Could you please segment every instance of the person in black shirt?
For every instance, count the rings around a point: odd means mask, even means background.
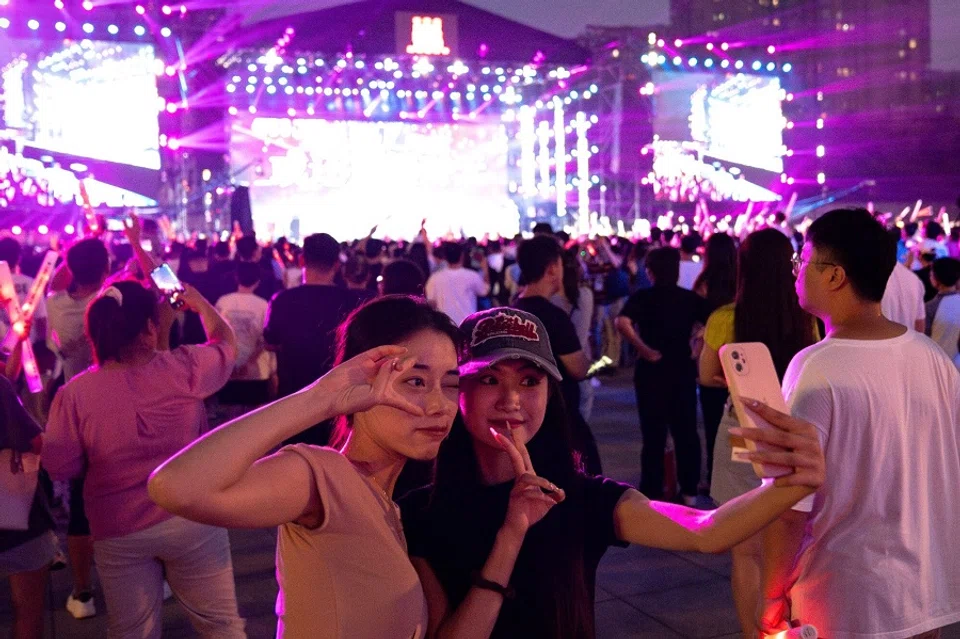
[[[635,292],[629,299],[617,320],[617,328],[637,350],[639,355],[635,369],[635,390],[643,440],[640,491],[652,498],[663,496],[664,470],[664,453],[668,429],[675,443],[681,493],[686,504],[692,506],[698,493],[701,459],[696,419],[697,391],[697,365],[692,356],[690,341],[696,324],[706,324],[710,311],[709,302],[695,293],[678,287],[680,255],[674,248],[665,247],[651,251],[646,260],[646,267],[653,282],[652,288]]]
[[[0,578],[8,577],[12,592],[17,594],[12,598],[13,625],[11,634],[15,637],[43,637],[44,598],[49,568],[57,549],[57,540],[53,532],[54,524],[42,484],[37,484],[29,513],[26,530],[0,530]],[[19,459],[21,454],[29,453],[40,454],[42,446],[42,429],[28,414],[20,402],[13,386],[0,371],[0,450],[8,450],[8,455],[0,455],[0,472],[10,474],[12,457]]]
[[[305,237],[302,257],[304,285],[277,293],[270,302],[264,333],[264,339],[269,348],[277,352],[278,396],[284,397],[299,391],[315,381],[331,369],[333,363],[335,332],[338,325],[370,295],[365,291],[349,291],[333,284],[340,265],[340,248],[335,239],[325,233]],[[324,445],[328,443],[332,425],[324,422],[298,436],[297,441]]]
[[[522,243],[518,249],[517,260],[521,270],[521,281],[523,288],[513,307],[535,315],[545,325],[561,377],[560,386],[564,401],[571,417],[575,448],[582,454],[587,471],[599,475],[602,471],[595,439],[580,412],[580,393],[579,382],[587,377],[590,362],[583,350],[572,321],[566,312],[551,302],[550,298],[563,290],[563,274],[562,247],[553,236],[539,235]]]
[[[468,317],[461,327],[466,343],[460,362],[460,412],[446,441],[440,446],[435,485],[409,494],[399,501],[411,559],[420,576],[429,609],[429,635],[464,638],[593,639],[596,567],[609,546],[633,543],[670,550],[720,552],[750,536],[821,484],[825,473],[816,427],[758,405],[757,412],[779,427],[776,434],[753,428],[745,437],[770,442],[778,435],[797,458],[798,470],[786,480],[757,489],[711,513],[651,501],[627,485],[584,474],[576,462],[565,408],[558,387],[560,375],[545,325],[532,313],[497,307]]]

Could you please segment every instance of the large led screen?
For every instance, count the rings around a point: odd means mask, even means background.
[[[152,45],[84,40],[54,43],[28,40],[13,40],[0,37],[0,64],[2,79],[4,137],[50,152],[151,169],[160,169],[158,109],[159,98],[156,81],[157,63]]]
[[[646,149],[654,156],[654,188],[660,198],[673,201],[692,201],[702,198],[710,200],[773,201],[780,198],[770,188],[783,171],[783,135],[784,120],[781,107],[782,91],[778,77],[741,74],[703,73],[659,70],[653,73],[654,142]]]
[[[262,237],[295,236],[325,231],[341,241],[364,237],[377,225],[376,237],[410,238],[417,233],[424,219],[432,236],[449,233],[481,236],[487,232],[513,236],[520,226],[517,205],[508,197],[507,176],[508,137],[501,124],[445,124],[272,118],[241,114],[231,122],[231,160],[236,182],[250,186],[251,206],[256,233]]]

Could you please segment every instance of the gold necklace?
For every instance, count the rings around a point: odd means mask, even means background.
[[[374,480],[372,476],[364,472],[360,464],[350,460],[352,464],[360,476],[364,478],[368,484],[374,488],[374,493],[378,498],[382,496],[385,502],[380,504],[389,515],[388,524],[404,551],[407,552],[407,543],[403,531],[402,522],[399,512],[399,508],[396,503],[378,483]]]

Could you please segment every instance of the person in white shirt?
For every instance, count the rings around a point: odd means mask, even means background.
[[[926,304],[927,320],[926,334],[934,340],[954,363],[960,369],[960,317],[960,294],[957,287],[960,282],[960,261],[952,258],[940,258],[933,263],[930,276],[931,283],[937,291],[936,297]]]
[[[881,309],[884,316],[890,320],[920,332],[924,331],[926,320],[926,313],[924,303],[925,288],[921,280],[907,267],[897,262],[888,280],[881,303]]]
[[[476,312],[478,308],[477,298],[486,296],[490,293],[489,278],[489,267],[486,260],[482,261],[483,274],[462,267],[463,249],[461,245],[448,241],[443,247],[443,257],[448,267],[433,273],[426,283],[426,297],[445,313],[458,325],[468,316]]]
[[[680,276],[678,282],[679,286],[687,290],[693,290],[697,279],[702,271],[703,265],[697,252],[701,242],[699,235],[690,234],[683,237],[680,242],[680,252],[681,256],[680,269]]]
[[[262,278],[259,264],[242,262],[237,265],[238,291],[221,297],[216,304],[216,308],[232,327],[237,338],[237,356],[233,375],[218,396],[221,405],[237,407],[237,410],[228,410],[228,417],[235,417],[248,409],[268,402],[276,392],[271,392],[275,387],[276,361],[276,354],[266,349],[264,334],[265,321],[268,311],[268,303],[254,293]]]
[[[811,422],[818,428],[826,459],[826,481],[814,496],[780,517],[765,530],[760,629],[768,633],[786,628],[788,619],[811,625],[829,639],[896,639],[937,636],[936,630],[960,620],[960,556],[956,551],[956,532],[960,526],[960,374],[932,340],[881,315],[881,300],[896,258],[891,238],[866,210],[829,212],[811,225],[797,266],[797,290],[801,306],[825,322],[827,339],[800,352],[790,364],[782,385],[793,416]]]

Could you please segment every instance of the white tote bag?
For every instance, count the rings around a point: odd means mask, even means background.
[[[38,483],[40,463],[40,457],[32,453],[20,453],[10,449],[2,449],[0,453],[0,530],[27,530],[29,518]]]

